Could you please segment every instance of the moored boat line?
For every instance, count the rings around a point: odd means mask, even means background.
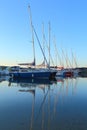
[[[69,77],[78,76],[79,72],[80,72],[78,68],[72,69],[74,68],[64,68],[60,67],[60,69],[55,68],[51,68],[50,65],[50,23],[49,26],[49,48],[48,46],[49,54],[49,62],[48,64],[47,57],[45,55],[39,39],[33,24],[32,21],[30,6],[28,6],[30,15],[30,21],[32,33],[32,39],[33,49],[34,59],[32,63],[21,63],[18,65],[27,65],[34,66],[35,68],[22,68],[19,66],[10,67],[9,69],[5,69],[0,71],[0,75],[8,75],[12,77],[13,78],[35,78],[50,79],[54,79],[56,77]],[[36,62],[35,52],[34,39],[34,33],[35,35],[37,40],[42,53],[44,58],[44,62],[42,63],[46,62],[46,64],[44,64],[48,67],[47,68],[43,67],[45,68],[36,68]],[[66,62],[67,60],[65,56]]]
[[[39,79],[43,80],[50,79],[48,80],[52,79],[50,80],[54,79],[65,78],[69,77],[67,78],[71,77],[69,78],[74,78],[87,75],[87,68],[75,68],[70,70],[70,68],[68,69],[63,69],[59,70],[55,69],[41,68],[30,68],[32,69],[28,68],[22,68],[19,66],[20,67],[13,66],[15,67],[11,66],[13,67],[8,67],[2,70],[0,70],[0,77],[5,76],[9,76],[9,78],[22,79],[29,79],[27,80],[32,79],[38,80]]]
[[[9,75],[14,77],[18,77],[22,78],[20,77],[27,78],[47,78],[51,79],[49,78],[62,77],[69,77],[78,76],[79,74],[80,73],[81,73],[83,69],[78,68],[72,69],[68,68],[70,69],[62,69],[58,70],[60,69],[46,68],[22,68],[19,66],[16,67],[16,66],[12,67],[9,67],[3,70],[0,70],[0,74],[1,76],[6,75],[4,76]]]

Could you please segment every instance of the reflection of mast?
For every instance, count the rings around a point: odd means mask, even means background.
[[[33,128],[33,124],[34,116],[34,111],[35,99],[35,95],[34,93],[34,97],[32,105],[32,112],[31,121],[30,130],[34,129]]]
[[[35,89],[31,89],[27,90],[23,89],[22,91],[22,89],[18,91],[23,92],[31,92],[29,93],[33,94],[34,100],[33,98],[32,104],[32,108],[31,117],[30,130],[33,130],[33,125],[34,115],[34,111],[35,99]]]
[[[53,118],[55,118],[56,115],[56,108],[57,108],[58,98],[60,96],[63,84],[60,85],[60,86],[58,86],[59,89],[58,93],[57,93],[54,95],[55,97],[54,98]],[[57,84],[58,85],[58,84]],[[56,87],[57,87],[57,86]]]
[[[44,93],[45,91],[45,85],[39,85],[38,87],[42,89]]]
[[[48,95],[48,130],[50,130],[50,90],[49,90],[49,95]],[[49,88],[50,89],[50,88]]]
[[[31,89],[27,90],[23,89],[18,90],[21,92],[31,92],[29,93],[33,94],[33,95],[32,108],[31,117],[30,130],[33,130],[33,125],[34,115],[34,111],[35,99],[35,89]]]
[[[77,83],[77,79],[75,79],[75,83],[74,85],[72,81],[72,95],[75,95],[76,93],[76,89]]]
[[[49,91],[49,88],[46,94],[45,94],[42,102],[38,113],[36,119],[36,121],[39,116],[39,114],[43,106],[43,104],[44,104]],[[49,87],[49,86],[48,85],[48,87]]]
[[[42,111],[42,115],[41,126],[41,130],[44,130],[44,105],[43,103]]]
[[[41,127],[42,125],[42,130],[44,130],[44,110],[45,102],[42,107],[42,124]],[[46,94],[44,93],[44,96]],[[45,90],[44,88],[44,90],[45,93]],[[44,87],[45,88],[45,85]]]
[[[68,95],[68,89],[69,83],[68,82],[68,78],[66,78],[66,95]]]

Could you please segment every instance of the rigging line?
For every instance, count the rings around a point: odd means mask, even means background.
[[[32,25],[34,32],[36,36],[38,42],[43,55],[45,60],[47,64],[47,67],[50,68],[49,64],[48,63],[44,53],[39,39],[35,30],[34,26]]]

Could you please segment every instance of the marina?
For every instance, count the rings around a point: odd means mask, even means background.
[[[55,0],[47,1],[46,0],[42,1],[22,1],[14,0],[9,2],[7,1],[1,1],[0,8],[0,130],[87,130],[87,63],[86,59],[87,45],[87,37],[86,33],[87,29],[87,17],[86,19],[87,6],[86,8],[87,2],[85,1],[59,1]],[[31,11],[31,5],[32,7],[32,14]]]

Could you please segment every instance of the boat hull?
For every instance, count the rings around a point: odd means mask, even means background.
[[[44,72],[40,71],[42,72],[18,72],[10,73],[10,75],[14,78],[44,78],[51,79],[55,78],[56,72],[52,72],[48,71],[47,72],[43,71]]]

